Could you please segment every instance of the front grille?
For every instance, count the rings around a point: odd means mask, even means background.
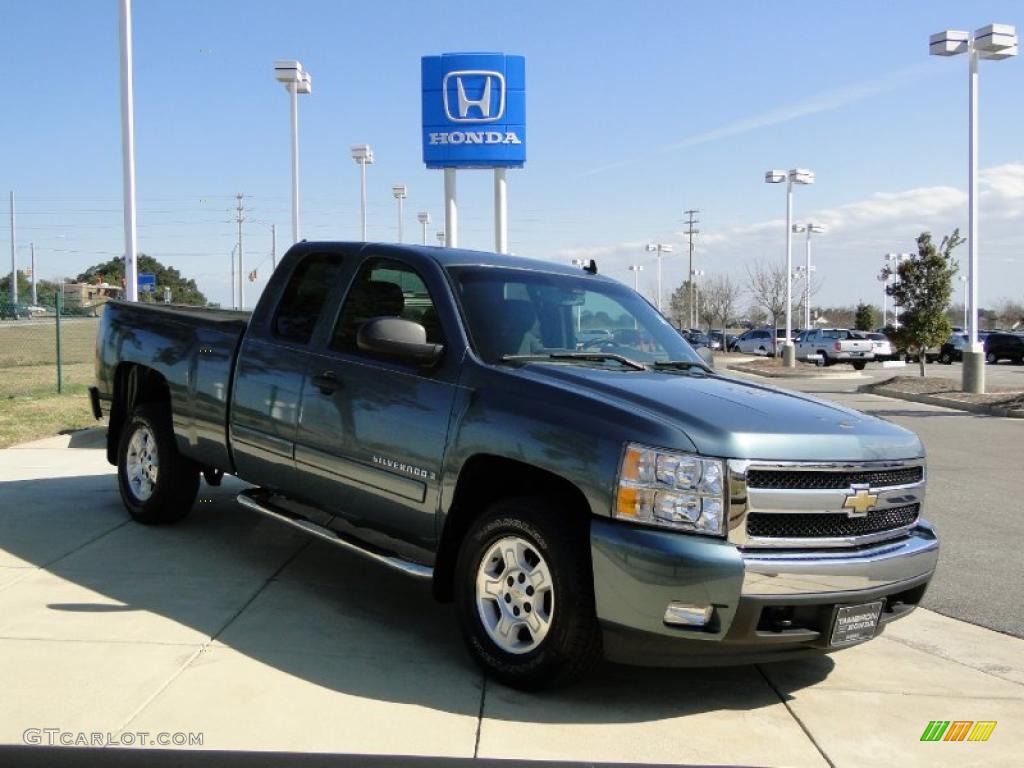
[[[866,484],[873,488],[919,483],[923,478],[923,468],[918,466],[886,470],[819,471],[815,470],[802,471],[784,470],[750,470],[747,474],[747,488],[764,489],[847,489],[854,484]]]
[[[747,521],[747,536],[760,538],[833,538],[868,535],[907,527],[915,522],[919,513],[919,503],[902,506],[868,513],[865,517],[851,518],[844,513],[749,513]]]

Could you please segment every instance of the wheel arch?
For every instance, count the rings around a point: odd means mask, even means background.
[[[118,446],[123,425],[135,407],[143,403],[171,403],[169,386],[163,375],[153,369],[136,363],[125,362],[118,365],[114,374],[114,384],[107,435],[107,461],[116,466]]]
[[[585,530],[589,531],[589,519],[592,511],[585,495],[579,487],[565,477],[525,462],[493,454],[477,454],[468,458],[461,467],[452,502],[446,514],[435,562],[433,586],[434,594],[439,601],[448,602],[452,599],[455,563],[460,545],[471,525],[492,502],[512,496],[542,496],[556,500],[564,513],[574,517]]]

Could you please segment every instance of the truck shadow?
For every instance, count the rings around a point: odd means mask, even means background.
[[[756,666],[663,670],[605,665],[572,689],[526,694],[484,679],[463,648],[454,608],[434,602],[429,586],[238,507],[233,497],[244,485],[228,477],[221,488],[202,487],[196,507],[186,520],[173,527],[145,527],[130,521],[119,500],[114,474],[0,482],[0,570],[20,577],[0,582],[0,637],[101,642],[161,643],[212,647],[212,655],[201,654],[160,697],[170,711],[192,711],[199,722],[205,706],[242,711],[255,674],[301,701],[301,681],[350,696],[413,705],[473,717],[540,723],[626,723],[668,719],[717,710],[751,710],[778,704],[781,696]],[[798,688],[824,680],[835,664],[829,657],[801,661]],[[213,675],[215,694],[196,681]]]

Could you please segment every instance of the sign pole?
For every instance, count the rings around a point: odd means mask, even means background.
[[[445,247],[454,248],[458,247],[458,215],[456,195],[456,169],[452,167],[444,167],[445,221]]]
[[[495,249],[497,253],[504,254],[508,252],[508,221],[506,168],[494,168],[494,193]]]

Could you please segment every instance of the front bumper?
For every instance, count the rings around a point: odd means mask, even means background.
[[[902,539],[841,551],[743,551],[727,541],[650,529],[595,518],[590,529],[597,614],[603,628],[605,655],[612,661],[653,666],[677,666],[746,663],[829,652],[830,631],[837,607],[882,600],[884,604],[876,635],[891,621],[906,615],[919,603],[935,570],[939,544],[933,529],[923,521]],[[666,624],[662,619],[671,601],[714,608],[711,621],[703,628],[687,628]]]

